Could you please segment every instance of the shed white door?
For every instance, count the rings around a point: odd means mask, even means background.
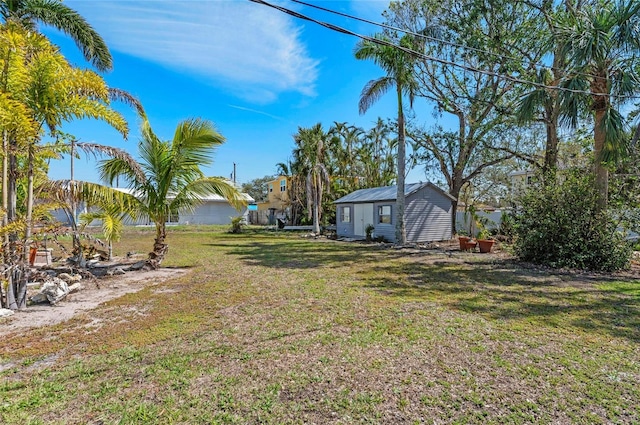
[[[365,204],[354,204],[354,235],[359,236],[366,236],[365,227],[370,224],[374,224],[374,203],[367,203]]]

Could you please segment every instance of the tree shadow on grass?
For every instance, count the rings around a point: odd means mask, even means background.
[[[557,275],[544,271],[526,269],[515,263],[475,263],[471,264],[437,261],[429,264],[402,264],[378,265],[367,273],[365,287],[374,288],[389,296],[426,299],[466,312],[479,314],[487,318],[503,321],[527,320],[544,326],[564,328],[573,326],[589,332],[603,333],[640,342],[640,281],[618,279],[614,282],[607,278],[595,283],[592,278],[584,279],[566,274]]]
[[[232,245],[221,243],[211,243],[206,246],[219,247],[228,253],[239,257],[246,264],[263,266],[268,267],[298,269],[308,269],[337,266],[344,267],[354,263],[362,261],[372,255],[379,255],[379,249],[372,245],[353,243],[339,243],[311,240],[274,239],[267,241],[245,241],[241,243]]]

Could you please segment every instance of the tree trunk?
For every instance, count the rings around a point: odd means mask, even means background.
[[[406,245],[406,232],[404,216],[405,204],[405,159],[406,153],[405,126],[402,99],[402,92],[401,87],[398,83],[397,87],[398,105],[398,140],[397,163],[397,177],[396,222],[395,231],[396,243],[402,245]]]
[[[451,223],[452,227],[452,233],[455,234],[457,233],[456,227],[457,225],[457,210],[459,201],[458,201],[463,184],[462,182],[462,178],[456,178],[454,175],[453,184],[449,189],[449,194],[455,198],[455,201],[452,202]]]
[[[558,142],[559,142],[557,129],[558,127],[558,118],[551,110],[546,125],[546,137],[545,158],[543,168],[544,178],[552,177],[550,178],[554,181],[557,168],[558,158]]]
[[[8,237],[9,241],[7,254],[10,271],[7,276],[8,280],[7,304],[9,309],[21,309],[26,308],[26,276],[23,270],[23,265],[20,260],[21,256],[18,243],[18,232],[14,230],[10,232]],[[17,141],[13,138],[9,138],[8,148],[7,197],[7,209],[6,213],[7,221],[10,224],[16,221],[17,217],[17,193],[18,163],[15,153],[17,150]]]
[[[168,246],[165,242],[166,238],[166,226],[164,221],[161,223],[156,223],[156,237],[154,241],[153,251],[149,255],[147,261],[147,265],[152,269],[157,269],[161,264],[164,259],[168,250]]]
[[[320,233],[319,216],[320,205],[319,204],[320,200],[319,192],[320,188],[318,188],[318,182],[314,182],[314,186],[312,187],[313,219],[313,231],[316,235]]]
[[[30,250],[33,220],[32,216],[33,212],[34,196],[33,192],[34,184],[34,168],[33,164],[34,158],[33,148],[32,144],[29,148],[28,157],[28,179],[27,202],[26,225],[22,261],[28,261],[28,257]]]
[[[607,208],[608,198],[608,170],[602,160],[602,155],[606,138],[604,123],[605,110],[596,110],[595,113],[594,140],[594,153],[596,186],[598,193],[598,206],[601,210]]]
[[[5,129],[2,133],[2,150],[3,154],[2,167],[2,222],[2,226],[6,228],[8,221],[7,213],[8,207],[8,133]],[[0,307],[8,307],[9,303],[9,299],[5,299],[5,295],[3,294],[2,285],[0,285]],[[7,250],[3,250],[3,263],[8,264],[9,259]],[[9,246],[8,233],[5,233],[3,240],[3,246]],[[8,281],[8,275],[6,277]]]
[[[556,174],[558,163],[558,146],[559,142],[558,131],[558,123],[560,112],[560,103],[557,91],[552,91],[551,95],[553,100],[550,104],[545,105],[546,144],[545,149],[545,155],[543,169],[543,177],[545,180],[550,179],[549,183],[552,184],[556,181]],[[551,86],[556,87],[559,85],[564,73],[564,63],[562,54],[556,49],[553,60],[552,70],[554,79]]]
[[[607,207],[608,199],[608,170],[603,162],[603,152],[606,140],[606,133],[604,123],[605,116],[609,106],[609,101],[608,96],[602,95],[593,96],[594,124],[594,169],[596,181],[596,188],[598,192],[598,208],[602,210]],[[591,89],[592,93],[608,93],[606,75],[601,78],[596,78],[591,85]]]

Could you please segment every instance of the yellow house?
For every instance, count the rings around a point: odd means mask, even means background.
[[[276,217],[285,221],[288,216],[290,201],[290,178],[287,176],[278,176],[277,178],[267,183],[268,193],[268,197],[267,201],[257,203],[258,207],[258,211],[265,211],[259,215],[267,220],[269,224],[276,224]]]

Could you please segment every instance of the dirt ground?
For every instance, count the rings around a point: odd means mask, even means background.
[[[26,310],[18,311],[13,315],[5,318],[0,318],[0,336],[24,329],[33,328],[60,323],[70,319],[79,312],[94,309],[100,304],[128,293],[136,292],[150,285],[156,285],[170,278],[176,277],[188,271],[184,269],[176,269],[163,268],[151,271],[131,271],[123,275],[111,276],[82,281],[83,289],[66,297],[56,305],[43,304],[29,305]]]

